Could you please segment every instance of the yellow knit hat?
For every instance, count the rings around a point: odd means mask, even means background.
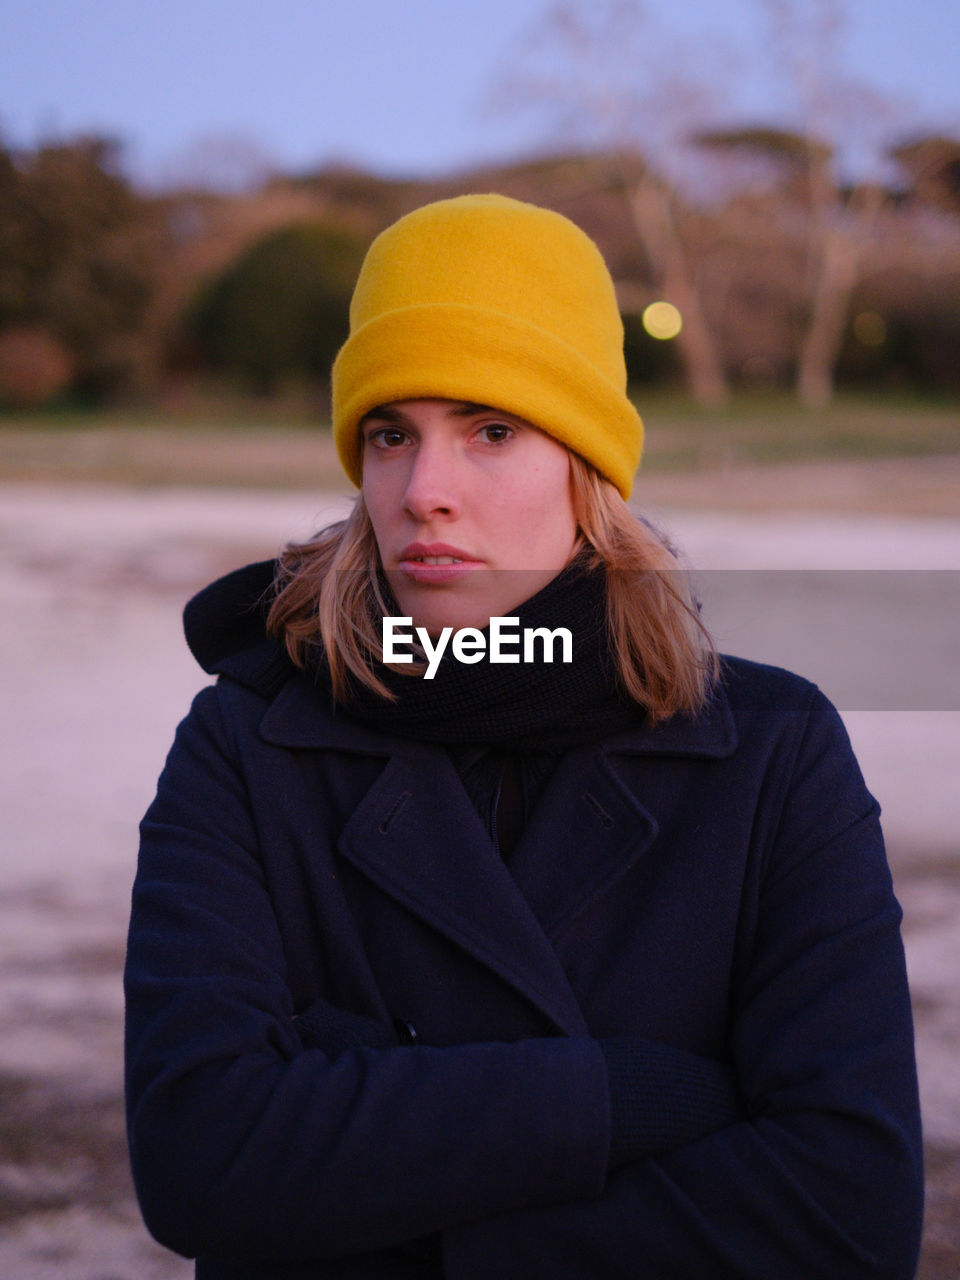
[[[627,396],[622,324],[610,275],[595,243],[562,214],[493,194],[464,196],[429,204],[403,217],[379,235],[368,250],[350,305],[350,336],[336,357],[332,374],[334,439],[346,474],[359,488],[362,470],[358,423],[374,407],[401,399],[444,398],[487,404],[525,419],[588,460],[628,498],[641,454],[643,423]]]

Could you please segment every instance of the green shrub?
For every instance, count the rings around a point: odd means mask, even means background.
[[[203,359],[213,368],[238,375],[254,392],[273,394],[285,380],[296,379],[325,379],[337,350],[347,336],[349,300],[367,243],[351,231],[318,223],[301,223],[273,232],[254,244],[237,261],[200,291],[187,318]]]

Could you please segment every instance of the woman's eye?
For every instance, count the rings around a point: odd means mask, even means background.
[[[500,443],[505,441],[511,437],[514,433],[512,427],[504,423],[488,423],[480,428],[480,432],[485,434],[487,440],[492,443]]]
[[[372,430],[367,437],[368,442],[376,447],[388,449],[397,447],[406,442],[407,437],[405,432],[399,428],[386,427]]]

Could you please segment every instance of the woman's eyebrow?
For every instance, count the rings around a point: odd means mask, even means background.
[[[462,402],[451,410],[451,416],[467,417],[482,413],[495,413],[503,411],[497,409],[492,406],[471,402]]]
[[[365,413],[361,419],[359,424],[361,427],[371,420],[381,421],[393,424],[398,424],[406,420],[405,415],[400,411],[388,406],[378,406]]]
[[[406,422],[409,418],[404,412],[389,405],[375,407],[364,414],[360,421],[360,427],[372,420],[398,425]],[[450,415],[454,417],[470,417],[485,413],[506,413],[491,406],[474,402],[462,402],[455,405],[450,411]]]

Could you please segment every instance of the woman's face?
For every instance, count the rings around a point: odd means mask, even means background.
[[[362,495],[371,520],[383,565],[403,615],[434,634],[444,627],[485,627],[491,616],[506,616],[550,581],[570,561],[578,535],[570,485],[569,454],[565,447],[523,420],[488,407],[445,399],[410,399],[379,407],[366,416],[360,426],[363,452]]]

